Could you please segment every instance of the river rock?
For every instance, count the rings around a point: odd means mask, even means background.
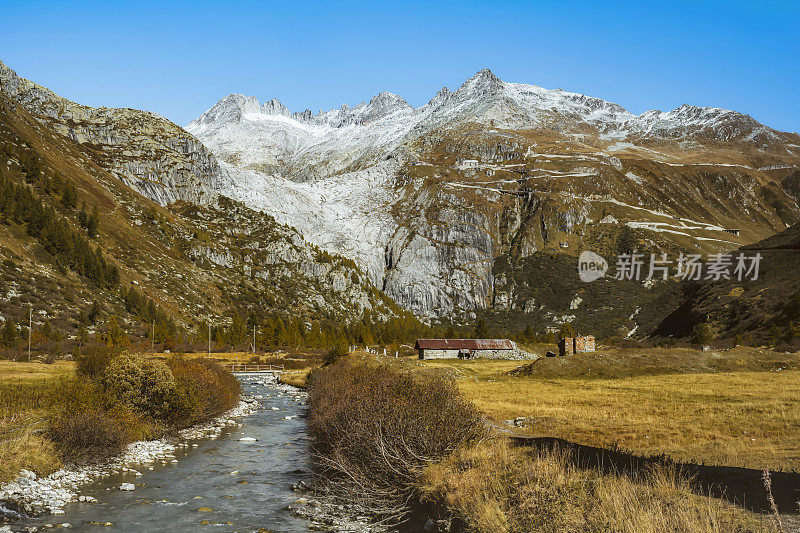
[[[241,442],[247,442],[247,443],[251,442],[255,442],[259,439],[257,439],[253,437],[243,437],[238,440]]]
[[[119,488],[119,490],[126,491],[131,491],[135,490],[135,485],[131,483],[122,483]]]

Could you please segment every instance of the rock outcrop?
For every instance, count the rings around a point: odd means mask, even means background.
[[[132,109],[93,108],[77,104],[59,96],[47,89],[18,76],[15,72],[0,62],[0,92],[13,102],[40,118],[56,132],[82,145],[95,161],[119,180],[162,205],[181,200],[202,204],[212,201],[220,187],[222,172],[215,158],[200,141],[175,124],[156,114]]]

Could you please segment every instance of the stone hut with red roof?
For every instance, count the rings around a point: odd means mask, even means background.
[[[435,359],[458,358],[466,359],[477,358],[502,359],[527,359],[536,358],[535,354],[532,354],[519,350],[513,341],[506,339],[418,339],[414,348],[418,351],[420,359]]]

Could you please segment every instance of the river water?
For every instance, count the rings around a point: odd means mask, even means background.
[[[15,532],[31,526],[40,528],[46,524],[69,524],[72,531],[179,532],[208,530],[224,532],[264,530],[289,533],[309,531],[309,521],[292,514],[286,507],[299,498],[290,486],[301,481],[308,481],[310,468],[304,416],[304,393],[276,383],[273,378],[264,376],[242,376],[243,393],[257,398],[261,407],[257,411],[238,420],[242,427],[229,426],[218,439],[193,441],[190,447],[175,453],[176,462],[132,466],[141,476],[130,473],[120,474],[84,488],[82,495],[97,498],[97,503],[73,503],[64,508],[65,514],[27,520],[12,526]],[[135,483],[135,491],[119,491],[120,484]],[[256,442],[239,441],[246,437],[254,437]]]

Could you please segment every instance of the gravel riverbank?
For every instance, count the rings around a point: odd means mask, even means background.
[[[137,469],[152,468],[151,464],[158,462],[178,462],[174,455],[177,450],[193,446],[191,441],[201,439],[212,439],[218,437],[226,427],[237,424],[237,419],[253,412],[257,409],[258,403],[254,398],[244,397],[237,406],[223,415],[207,423],[191,427],[181,431],[174,437],[149,441],[140,441],[129,444],[124,453],[110,460],[81,466],[76,468],[65,468],[45,477],[39,478],[32,472],[23,469],[14,480],[0,487],[0,519],[3,512],[10,518],[18,518],[15,514],[39,515],[45,513],[59,515],[64,513],[63,507],[71,501],[93,501],[80,498],[80,487],[120,472],[140,474]]]

